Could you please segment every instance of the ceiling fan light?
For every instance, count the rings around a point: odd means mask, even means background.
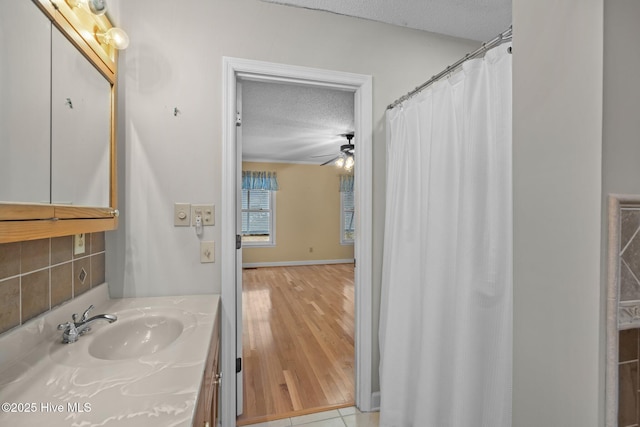
[[[337,159],[336,158],[335,164],[338,168],[342,168],[345,164],[345,160],[342,156]]]
[[[350,170],[353,168],[354,164],[354,160],[353,156],[348,156],[344,164],[345,169]]]

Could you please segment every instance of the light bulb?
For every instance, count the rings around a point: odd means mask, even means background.
[[[100,16],[105,14],[107,10],[106,0],[86,0],[89,10],[95,15]]]
[[[349,156],[346,160],[344,165],[345,169],[350,170],[353,168],[354,164],[354,160],[353,156]]]
[[[339,157],[335,162],[335,164],[338,168],[342,168],[343,167],[345,163],[345,159],[343,157]]]
[[[66,0],[68,5],[73,8],[84,7],[88,9],[92,13],[95,15],[100,16],[105,14],[107,10],[106,0]]]
[[[129,38],[125,31],[120,28],[113,27],[104,33],[95,34],[96,36],[101,43],[112,45],[115,48],[120,50],[122,49],[126,49],[129,44]]]

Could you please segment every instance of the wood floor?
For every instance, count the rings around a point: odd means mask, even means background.
[[[354,275],[353,264],[273,267],[243,270],[243,329],[244,413],[238,420],[238,425],[245,425],[335,408],[354,405],[355,391],[354,352]]]

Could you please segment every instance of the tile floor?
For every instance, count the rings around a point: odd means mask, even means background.
[[[353,407],[340,409],[322,412],[301,416],[251,425],[250,427],[288,427],[292,426],[313,427],[379,427],[379,412],[363,413]]]

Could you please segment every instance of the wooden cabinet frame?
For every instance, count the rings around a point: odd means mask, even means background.
[[[220,373],[220,305],[218,305],[216,311],[216,317],[213,328],[210,346],[196,407],[193,423],[193,427],[217,427],[219,418],[219,398],[220,382],[221,378]]]

